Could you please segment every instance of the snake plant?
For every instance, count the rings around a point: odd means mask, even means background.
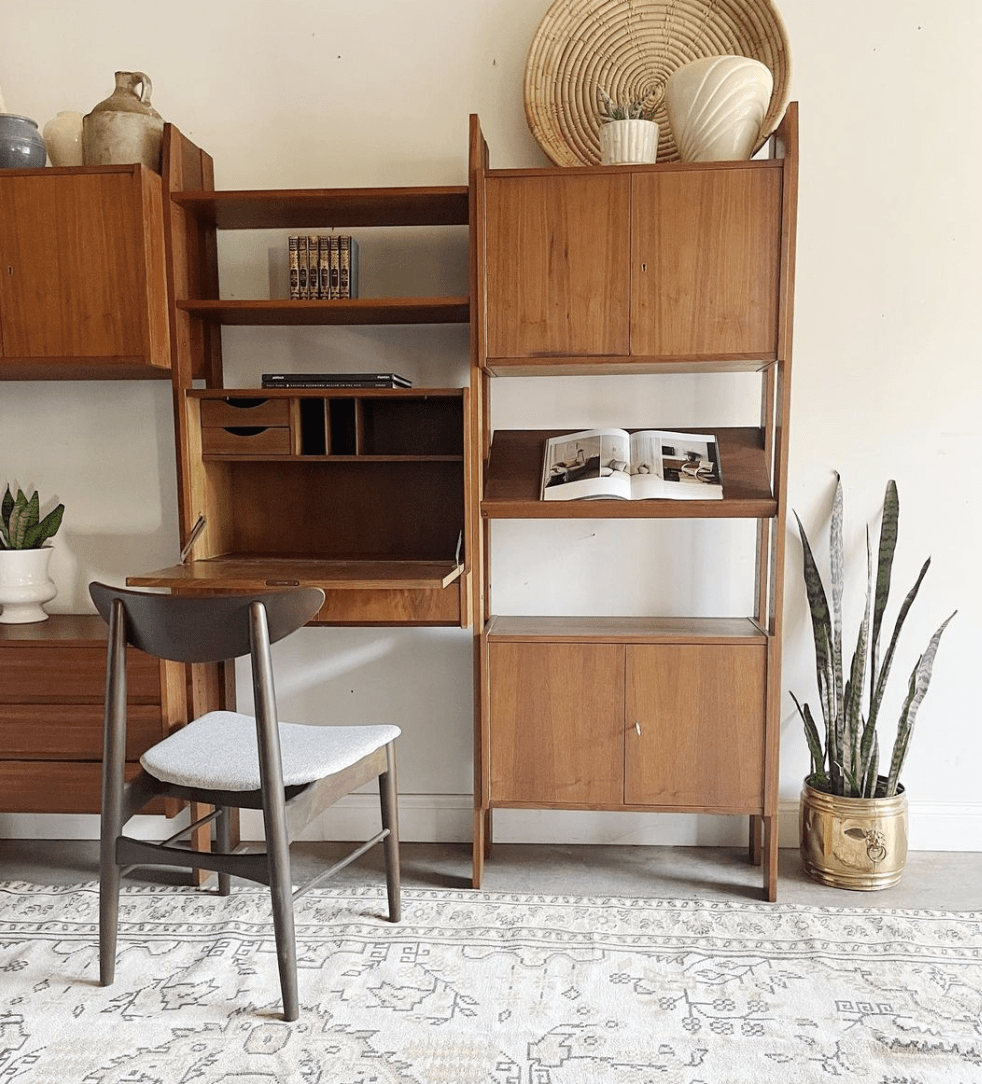
[[[800,517],[796,516],[802,545],[804,581],[813,630],[819,698],[825,730],[824,741],[809,706],[791,694],[803,722],[811,759],[810,785],[834,795],[861,798],[895,795],[919,707],[927,691],[940,638],[954,613],[941,624],[914,665],[901,709],[887,775],[880,777],[877,724],[901,629],[931,562],[926,559],[915,582],[902,603],[888,645],[880,659],[881,633],[889,595],[893,560],[898,538],[899,498],[895,481],[887,482],[875,570],[867,529],[867,585],[866,604],[848,674],[843,669],[842,601],[844,580],[842,484],[837,474],[830,529],[830,558],[831,604]]]
[[[19,488],[15,499],[8,484],[0,508],[0,550],[20,550],[41,548],[47,540],[55,535],[61,524],[65,505],[59,504],[41,520],[40,515],[40,504],[37,490],[29,499]]]
[[[598,87],[599,108],[600,118],[602,122],[617,120],[638,119],[651,120],[654,114],[654,105],[645,105],[646,99],[642,99],[620,103],[616,102],[602,87]]]

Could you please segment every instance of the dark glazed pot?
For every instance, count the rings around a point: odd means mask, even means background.
[[[35,121],[15,114],[0,113],[0,168],[35,168],[44,167],[46,162],[46,146]]]

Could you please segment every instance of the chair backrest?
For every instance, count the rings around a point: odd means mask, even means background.
[[[300,587],[256,593],[217,596],[189,597],[119,588],[93,581],[89,587],[90,595],[103,618],[109,623],[115,599],[121,601],[125,615],[125,635],[128,643],[151,655],[181,662],[217,662],[250,654],[250,607],[255,602],[262,603],[266,611],[270,644],[284,638],[306,623],[323,605],[325,594],[320,588]]]

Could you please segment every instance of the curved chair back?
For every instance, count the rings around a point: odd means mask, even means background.
[[[125,634],[128,643],[151,655],[180,662],[217,662],[250,654],[250,608],[254,602],[261,602],[266,611],[270,644],[284,638],[306,623],[323,605],[325,594],[321,588],[301,587],[230,596],[187,597],[114,587],[93,581],[89,587],[90,596],[104,619],[110,623],[114,601],[120,600],[126,617]]]

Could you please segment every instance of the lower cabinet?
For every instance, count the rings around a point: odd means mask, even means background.
[[[44,623],[0,626],[0,812],[55,813],[98,813],[101,806],[101,769],[107,638],[107,627],[99,615],[52,615]],[[185,671],[181,664],[162,662],[130,647],[128,661],[128,703],[127,766],[129,774],[137,774],[140,754],[167,734],[184,715]]]
[[[754,814],[763,810],[766,645],[762,643],[602,643],[490,642],[488,648],[490,699],[490,804],[556,808],[641,809]]]

